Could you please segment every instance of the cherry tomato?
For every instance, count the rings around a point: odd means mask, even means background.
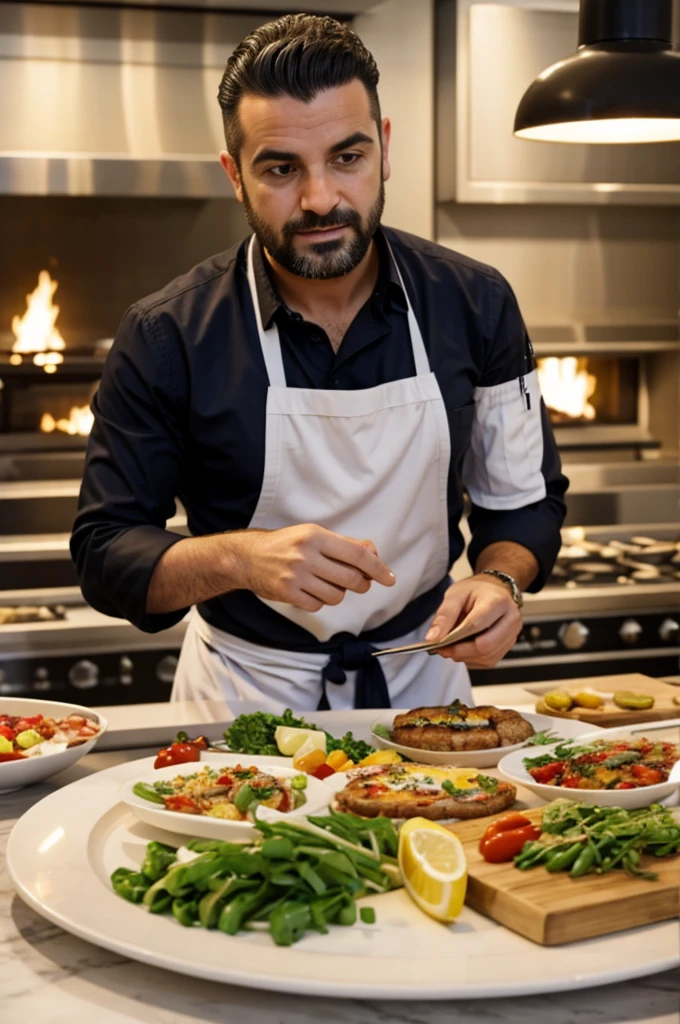
[[[512,812],[501,816],[491,823],[487,828],[483,837],[485,839],[500,832],[504,832],[524,827],[531,824],[530,819],[524,815],[518,812]]]
[[[331,766],[327,764],[321,764],[310,773],[318,779],[322,780],[334,774],[335,774],[335,769]]]
[[[657,784],[664,781],[664,773],[657,769],[641,764],[634,764],[631,769],[631,773],[637,782],[644,786]]]
[[[0,735],[4,736],[7,740],[13,741],[17,732],[8,725],[0,724]]]
[[[194,743],[190,741],[186,742],[174,743],[167,748],[161,749],[154,763],[154,768],[156,769],[179,764],[198,761],[200,760],[200,748]]]
[[[564,772],[566,766],[565,762],[555,761],[546,765],[530,769],[529,772],[536,782],[541,783],[548,783]]]
[[[526,842],[538,839],[541,834],[541,828],[529,822],[522,827],[502,831],[483,836],[479,846],[479,850],[486,861],[492,863],[500,863],[512,860],[522,849]]]
[[[561,784],[562,787],[567,788],[579,789],[580,787],[581,777],[577,775],[573,775],[562,779]]]

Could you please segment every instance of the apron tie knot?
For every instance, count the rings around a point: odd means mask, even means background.
[[[341,643],[338,648],[331,656],[322,672],[322,694],[317,710],[330,710],[326,689],[327,682],[342,686],[346,681],[346,671],[357,671],[355,687],[354,708],[358,709],[391,707],[387,685],[380,660],[371,656],[377,648],[369,643],[356,638],[351,638]]]

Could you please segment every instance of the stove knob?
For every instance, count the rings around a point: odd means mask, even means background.
[[[558,635],[561,642],[567,649],[574,650],[582,648],[586,643],[590,632],[587,626],[579,621],[571,621],[573,622],[563,624],[559,630]]]
[[[160,660],[156,667],[155,673],[158,680],[163,683],[170,685],[174,682],[174,678],[178,663],[178,658],[172,655],[167,655]]]
[[[658,632],[661,639],[667,643],[677,643],[680,638],[680,624],[674,620],[670,619],[665,619],[660,626]]]
[[[626,645],[633,645],[637,643],[642,632],[642,626],[636,620],[628,619],[623,622],[619,630],[619,637]]]
[[[68,674],[69,681],[76,689],[89,689],[94,687],[98,684],[99,678],[99,670],[97,665],[90,661],[86,660],[81,660],[73,665]]]

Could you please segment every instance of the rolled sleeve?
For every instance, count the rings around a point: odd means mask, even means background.
[[[176,513],[175,498],[181,487],[183,448],[181,428],[181,390],[172,339],[162,336],[157,324],[133,306],[124,318],[104,368],[101,382],[92,404],[94,423],[89,440],[77,514],[71,538],[71,553],[78,572],[82,593],[89,604],[106,615],[124,618],[146,632],[156,632],[174,625],[187,613],[188,607],[166,615],[149,615],[146,611],[147,592],[155,567],[166,550],[184,537],[165,528],[167,521]]]
[[[543,587],[555,563],[561,542],[560,531],[566,512],[565,494],[569,482],[561,470],[561,464],[548,414],[540,394],[531,345],[514,294],[505,280],[498,275],[489,305],[491,311],[487,331],[487,350],[483,375],[475,392],[476,408],[471,444],[464,463],[463,480],[472,502],[469,520],[472,536],[468,554],[470,563],[474,566],[482,550],[491,544],[506,541],[518,543],[533,553],[539,563],[539,572],[528,589],[533,593]]]

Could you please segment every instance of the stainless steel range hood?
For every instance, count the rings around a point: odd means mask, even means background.
[[[0,5],[0,194],[229,197],[232,190],[218,163],[218,153],[224,144],[221,115],[215,94],[227,59],[237,42],[264,19],[262,15],[117,7],[4,3]]]

